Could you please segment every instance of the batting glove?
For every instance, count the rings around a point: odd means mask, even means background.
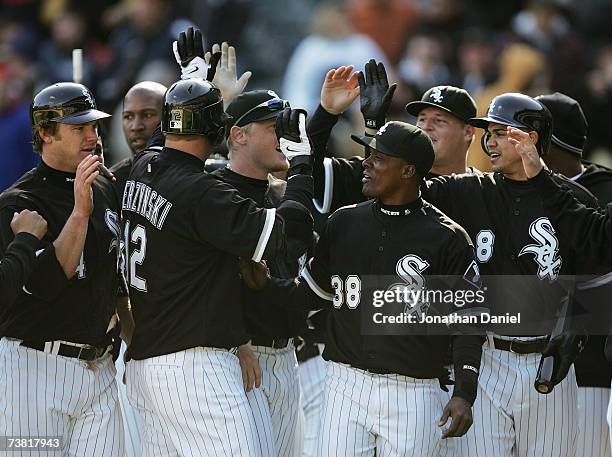
[[[365,76],[363,72],[359,72],[358,82],[360,90],[360,107],[365,123],[366,128],[378,129],[384,125],[388,110],[389,110],[393,95],[397,87],[397,84],[389,85],[385,68],[382,62],[377,63],[373,58],[365,66]]]
[[[202,35],[200,30],[195,30],[190,26],[187,30],[180,33],[178,40],[173,42],[173,50],[175,58],[181,69],[181,79],[189,79],[198,78],[210,81],[214,78],[217,65],[221,57],[221,53],[214,53],[207,62],[204,58],[203,43]]]
[[[282,113],[278,117],[276,123],[276,133],[279,140],[281,150],[289,161],[298,156],[311,156],[311,146],[306,131],[306,110],[298,109],[285,108]]]

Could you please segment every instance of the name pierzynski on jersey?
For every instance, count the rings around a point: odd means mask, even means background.
[[[127,180],[122,201],[122,210],[134,212],[139,214],[150,222],[157,229],[161,230],[164,223],[173,205],[170,201],[154,190],[147,185],[138,181]]]
[[[562,259],[558,257],[559,247],[559,242],[554,229],[549,219],[545,217],[537,218],[530,226],[529,234],[538,244],[527,245],[521,249],[519,256],[529,253],[534,255],[534,259],[538,266],[538,278],[542,280],[547,277],[551,282],[557,280],[562,263]]]

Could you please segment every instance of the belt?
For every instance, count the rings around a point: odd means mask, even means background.
[[[253,338],[251,341],[251,345],[256,346],[263,346],[272,348],[277,349],[283,349],[287,347],[291,341],[292,343],[294,338],[276,338],[272,339],[264,338]]]
[[[509,351],[518,354],[525,354],[540,353],[548,346],[548,338],[539,339],[530,341],[523,341],[514,339],[510,340],[500,339],[494,337],[493,340],[495,348],[499,350]]]
[[[102,348],[88,345],[73,343],[55,341],[49,342],[32,342],[22,341],[19,345],[47,353],[78,359],[85,361],[91,361],[101,357],[107,353],[112,347],[112,345]]]
[[[321,354],[319,348],[316,344],[310,344],[306,343],[300,348],[296,350],[296,356],[299,363],[304,362]]]

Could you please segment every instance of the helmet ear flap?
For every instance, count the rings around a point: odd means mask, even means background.
[[[485,130],[485,131],[481,138],[481,146],[484,152],[487,156],[490,156],[490,151],[488,150],[487,143],[491,136],[491,134],[489,131]]]

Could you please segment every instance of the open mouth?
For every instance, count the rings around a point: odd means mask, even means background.
[[[501,154],[495,152],[491,152],[490,155],[490,159],[492,160],[497,159],[501,157]]]
[[[370,181],[371,181],[371,177],[368,175],[364,173],[362,180],[362,183],[366,183]]]

